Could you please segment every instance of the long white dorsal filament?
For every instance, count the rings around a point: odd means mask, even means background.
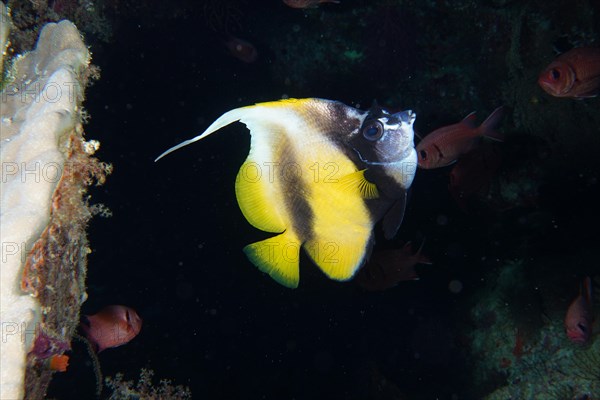
[[[159,160],[165,156],[179,149],[195,142],[204,138],[218,130],[234,122],[239,121],[244,113],[250,107],[242,107],[227,112],[220,117],[216,120],[201,134],[191,139],[185,141],[177,145],[170,148],[158,156],[155,160],[155,162]]]

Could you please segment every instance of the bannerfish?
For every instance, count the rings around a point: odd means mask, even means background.
[[[468,200],[484,188],[489,186],[492,179],[502,164],[502,155],[496,143],[490,141],[482,143],[477,147],[459,158],[450,171],[448,188],[450,193],[458,205],[463,211],[468,212]]]
[[[250,151],[236,178],[235,191],[240,209],[249,223],[258,229],[279,235],[245,246],[244,252],[252,263],[279,283],[290,288],[298,287],[300,247],[304,248],[309,257],[330,279],[341,281],[350,280],[368,257],[373,244],[373,226],[383,218],[384,236],[388,239],[395,235],[402,221],[406,203],[406,193],[414,178],[417,166],[413,126],[416,116],[411,110],[391,114],[375,104],[369,111],[362,111],[337,101],[314,98],[273,101],[234,109],[225,113],[209,126],[204,133],[171,148],[159,156],[157,160],[174,151],[199,140],[238,120],[246,125],[251,135]]]

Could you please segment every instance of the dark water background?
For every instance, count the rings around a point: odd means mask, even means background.
[[[345,2],[308,11],[290,9],[280,2],[229,2],[242,11],[242,23],[230,31],[256,45],[260,56],[254,64],[246,64],[229,55],[222,42],[223,29],[210,29],[201,10],[204,3],[174,3],[171,15],[166,4],[151,3],[114,14],[113,37],[108,44],[88,34],[94,63],[101,67],[101,79],[88,89],[85,106],[92,117],[85,135],[103,144],[97,156],[115,167],[105,186],[92,189],[93,201],[106,204],[114,214],[109,218],[95,218],[91,224],[87,299],[81,313],[91,315],[107,304],[125,304],[136,309],[145,322],[140,335],[128,344],[99,354],[104,376],[123,372],[126,379],[136,379],[141,368],[153,369],[155,376],[188,386],[196,399],[478,399],[505,381],[502,376],[485,387],[471,379],[478,362],[469,351],[470,310],[491,273],[509,259],[565,258],[581,249],[598,248],[598,186],[598,160],[588,155],[599,152],[576,138],[598,136],[600,128],[591,116],[569,140],[547,144],[557,162],[538,161],[538,133],[508,115],[503,124],[512,154],[542,166],[533,190],[537,200],[534,208],[516,204],[503,211],[484,201],[468,214],[459,209],[447,191],[447,170],[418,171],[403,225],[396,240],[385,244],[377,226],[378,246],[395,247],[408,240],[426,240],[425,250],[435,264],[418,268],[422,279],[382,292],[365,292],[352,283],[331,282],[302,255],[300,288],[290,291],[253,268],[240,249],[266,236],[248,224],[237,207],[233,180],[249,149],[249,136],[243,124],[235,124],[154,164],[154,158],[169,147],[198,134],[223,113],[235,107],[287,97],[324,97],[367,108],[375,98],[390,107],[417,111],[416,130],[422,133],[459,120],[475,108],[481,111],[479,122],[495,107],[508,101],[504,86],[510,74],[498,60],[506,60],[513,28],[496,21],[519,12],[513,2],[464,2],[466,18],[445,2]],[[96,382],[84,347],[74,341],[69,371],[55,376],[48,396],[60,399],[92,398]],[[551,99],[536,86],[534,76],[528,92],[568,116],[576,106],[586,115],[600,111],[598,99],[575,103],[571,100]],[[566,307],[582,275],[598,270],[597,256],[574,266],[553,266],[570,279],[558,302]],[[302,46],[326,49],[328,67],[310,68],[288,55]],[[349,48],[358,35],[366,58],[348,67],[340,52],[331,54],[330,42],[343,43],[346,34]],[[554,56],[551,43],[544,43],[546,58],[527,61],[523,69],[541,70]],[[561,10],[527,1],[527,13],[554,16]],[[437,78],[453,48],[455,72]],[[491,35],[467,34],[477,19]],[[461,281],[463,290],[455,295],[447,288],[451,280]],[[395,26],[382,33],[389,16]],[[579,2],[577,6],[600,11],[589,3]],[[281,45],[298,42],[282,53]],[[508,108],[524,110],[516,101]],[[519,178],[529,180],[526,167]],[[423,43],[424,36],[441,40]],[[532,43],[540,38],[523,37]]]

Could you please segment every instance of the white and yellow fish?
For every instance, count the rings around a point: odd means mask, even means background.
[[[279,235],[245,246],[244,251],[251,262],[282,285],[293,288],[298,287],[300,247],[302,247],[317,266],[331,279],[342,281],[350,279],[365,262],[373,244],[373,225],[383,218],[385,238],[393,237],[401,224],[406,202],[406,192],[413,180],[417,165],[417,157],[413,141],[413,125],[416,115],[410,110],[391,114],[375,105],[367,113],[336,101],[310,98],[275,101],[234,109],[224,114],[209,126],[205,132],[170,149],[159,156],[157,160],[182,147],[197,141],[236,121],[244,123],[250,131],[251,137],[250,151],[236,178],[235,189],[239,206],[246,219],[256,228]]]

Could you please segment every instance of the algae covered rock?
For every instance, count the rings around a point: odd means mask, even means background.
[[[85,142],[83,138],[82,111],[85,84],[89,73],[90,54],[74,24],[68,21],[48,24],[42,29],[35,50],[16,57],[9,73],[9,81],[2,87],[0,107],[0,155],[2,170],[0,186],[0,233],[2,240],[0,310],[2,333],[0,368],[0,398],[43,398],[52,373],[45,365],[46,360],[70,348],[70,340],[79,321],[79,309],[86,296],[85,291],[86,256],[89,252],[85,229],[92,214],[87,204],[86,187],[94,181],[102,182],[108,168],[90,155],[98,148],[97,142]]]
[[[5,53],[8,43],[8,37],[10,25],[10,20],[7,7],[0,1],[0,83],[3,75],[3,66]],[[1,89],[1,83],[0,86]]]

